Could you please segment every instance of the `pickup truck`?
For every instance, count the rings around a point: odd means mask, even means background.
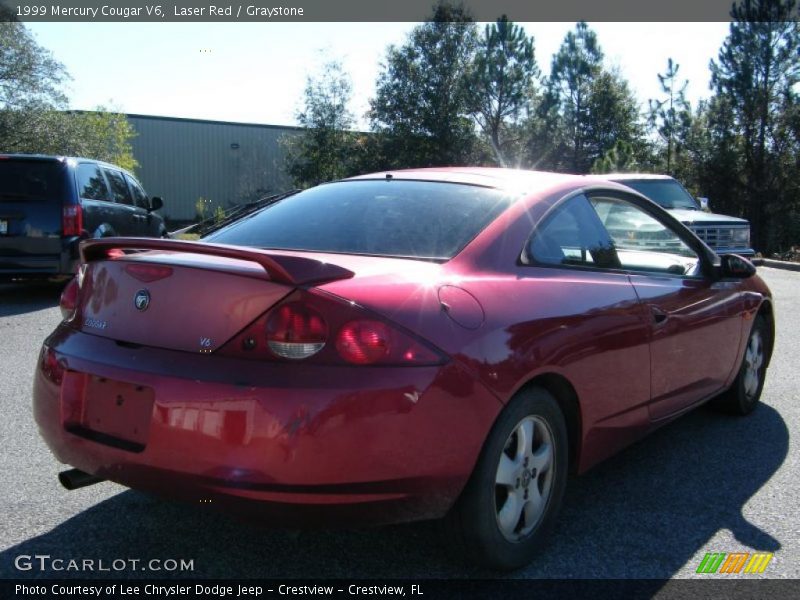
[[[675,179],[669,176],[637,173],[630,174],[613,173],[593,176],[616,182],[629,187],[660,205],[689,228],[712,249],[720,255],[731,253],[749,257],[755,256],[755,252],[750,246],[750,223],[744,219],[715,213],[705,212],[695,198]]]

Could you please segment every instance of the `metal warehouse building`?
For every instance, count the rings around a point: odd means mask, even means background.
[[[225,207],[291,188],[291,180],[285,172],[284,153],[280,140],[284,136],[296,134],[301,129],[292,127],[225,122],[128,114],[128,118],[137,134],[132,141],[134,155],[139,164],[136,173],[150,195],[163,197],[165,206],[162,212],[165,217],[178,222],[195,219],[197,200],[202,197],[208,201],[211,212],[217,206]]]

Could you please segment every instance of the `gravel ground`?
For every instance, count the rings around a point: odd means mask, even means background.
[[[800,345],[800,330],[795,315],[800,312],[800,273],[763,268],[758,269],[776,296],[778,331],[776,347],[761,405],[749,418],[722,417],[702,407],[570,482],[558,530],[536,563],[510,577],[531,578],[696,578],[695,569],[706,552],[774,552],[764,578],[798,578],[800,574],[800,478],[797,473],[800,450],[789,441],[800,434],[797,349]],[[13,563],[18,555],[50,554],[53,558],[136,559],[193,559],[193,577],[368,578],[456,578],[493,576],[465,566],[450,557],[434,523],[426,523],[361,530],[292,532],[255,527],[198,507],[167,502],[108,482],[67,493],[55,479],[60,466],[39,438],[29,407],[32,373],[41,341],[59,322],[58,289],[47,285],[0,286],[0,400],[5,415],[0,421],[0,511],[0,578],[65,576],[70,573],[17,571]],[[122,576],[170,576],[164,572],[123,571]]]

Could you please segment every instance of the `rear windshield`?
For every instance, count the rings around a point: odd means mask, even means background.
[[[431,259],[450,259],[487,225],[509,206],[512,200],[507,194],[491,189],[459,184],[396,180],[388,181],[361,180],[327,184],[301,192],[242,219],[206,237],[204,241],[273,249],[299,250]]]
[[[0,202],[38,201],[50,199],[57,200],[62,198],[64,189],[63,164],[53,161],[17,160],[0,158]]]
[[[696,210],[699,208],[691,196],[679,182],[672,180],[624,180],[619,182],[635,190],[644,195],[666,209],[683,209]]]

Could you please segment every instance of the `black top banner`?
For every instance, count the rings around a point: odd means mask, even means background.
[[[179,2],[162,2],[152,0],[0,0],[0,19],[28,22],[265,22],[349,22],[424,21],[432,12],[433,0],[378,1],[374,0],[255,0],[207,2],[194,0]],[[591,21],[598,22],[629,21],[662,21],[685,22],[730,20],[731,0],[703,0],[699,2],[649,0],[462,0],[476,21],[493,21],[505,14],[516,22]]]

